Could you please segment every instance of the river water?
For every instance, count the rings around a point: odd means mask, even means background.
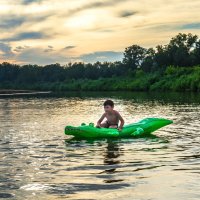
[[[81,199],[160,200],[200,200],[200,94],[182,93],[68,93],[60,95],[50,95],[39,97],[10,97],[0,99],[0,199],[27,199],[31,200],[42,199],[54,200],[59,199]],[[76,140],[64,135],[64,126],[69,125],[79,125],[83,122],[96,122],[103,112],[102,104],[109,97],[115,102],[115,109],[119,111],[127,124],[140,120],[146,117],[162,117],[170,119],[175,122],[153,133],[156,137],[134,139],[102,140],[87,141],[83,140]]]

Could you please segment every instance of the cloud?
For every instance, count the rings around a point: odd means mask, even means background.
[[[200,23],[188,23],[190,24],[186,24],[182,25],[180,29],[200,29]]]
[[[11,58],[14,54],[11,50],[11,49],[10,45],[4,43],[0,43],[0,50],[1,54],[0,52],[1,57],[3,57],[3,59],[7,59]]]
[[[137,28],[142,29],[148,31],[155,30],[153,31],[166,32],[178,30],[178,25],[176,24],[169,23],[171,24],[164,23],[166,24],[151,24],[140,26],[136,26],[133,28]]]
[[[145,25],[136,27],[134,28],[147,29],[148,31],[153,30],[161,32],[159,33],[164,32],[177,31],[181,30],[185,30],[200,29],[200,23],[193,23],[185,24],[181,25],[181,23],[165,23],[163,24],[154,24],[145,26]]]
[[[13,51],[17,52],[21,52],[25,49],[30,48],[27,46],[17,46]]]
[[[90,9],[97,9],[103,7],[113,6],[118,4],[121,3],[128,1],[130,0],[106,0],[104,1],[98,1],[91,3],[84,4],[81,6],[77,8],[69,10],[68,15],[69,16],[76,14],[76,13]]]
[[[43,34],[45,33],[39,32],[25,32],[17,34],[12,37],[8,37],[8,38],[1,39],[1,41],[8,41],[6,42],[10,41],[8,42],[15,41],[27,40],[32,39],[43,39],[47,38],[47,35]]]
[[[2,16],[1,19],[0,24],[0,28],[5,29],[9,29],[13,28],[12,29],[23,24],[25,22],[25,18],[20,16],[21,17],[18,17],[13,15],[11,16]]]
[[[31,16],[26,14],[22,15],[13,15],[15,14],[9,15],[7,14],[2,16],[0,15],[1,18],[0,23],[0,28],[3,29],[7,29],[7,30],[11,29],[13,30],[18,27],[23,25],[25,23],[32,23],[30,24],[41,22],[43,21],[44,23],[45,19],[46,19],[52,15],[49,13],[45,13],[47,14],[39,14],[36,16]]]
[[[45,65],[55,63],[67,63],[69,60],[70,59],[62,55],[56,53],[48,52],[44,52],[44,49],[40,48],[30,48],[23,50],[21,53],[16,56],[17,61],[23,64],[32,64]]]
[[[119,17],[120,17],[124,18],[129,17],[138,13],[134,11],[130,11],[126,10],[128,11],[123,11],[119,13]]]
[[[96,8],[109,6],[113,6],[119,3],[121,3],[126,1],[128,0],[108,0],[106,1],[98,1],[91,3],[86,4],[81,7],[78,9],[77,10],[77,11],[81,11],[87,9]]]
[[[86,54],[84,54],[78,57],[64,55],[60,54],[54,50],[54,47],[50,45],[45,49],[39,48],[35,48],[28,46],[19,46],[15,47],[14,52],[11,51],[11,47],[8,44],[0,43],[0,52],[2,52],[3,58],[4,59],[8,59],[17,60],[17,63],[22,64],[32,64],[45,65],[54,63],[58,63],[65,64],[69,62],[83,61],[84,62],[89,63],[87,62],[93,63],[98,61],[102,62],[106,61],[111,62],[118,61],[122,60],[123,56],[123,52],[107,51],[103,51]],[[76,46],[71,46],[72,49]],[[66,46],[69,48],[70,50],[70,46]]]
[[[68,50],[75,48],[77,46],[67,46],[63,49]]]
[[[38,1],[38,3],[42,1],[43,0],[22,0],[22,4],[28,5],[27,4],[35,3],[36,2],[37,3]]]
[[[48,47],[43,51],[46,52],[50,52],[54,51],[54,47],[50,45],[48,45]]]
[[[123,56],[123,53],[122,52],[108,51],[99,51],[101,52],[97,52],[86,54],[81,55],[79,58],[80,59],[84,62],[88,62],[93,63],[98,61],[103,62],[107,61],[110,62],[118,61],[122,60]]]

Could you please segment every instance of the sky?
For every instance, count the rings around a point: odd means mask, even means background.
[[[69,62],[89,62],[93,63],[97,61],[118,61],[122,60],[124,51],[126,47],[136,44],[146,48],[153,47],[159,44],[167,44],[171,38],[180,33],[192,33],[200,36],[200,0],[178,0],[174,1],[170,0],[95,0],[0,0],[0,62],[9,62],[23,65],[26,64],[34,64],[43,65],[55,63],[65,64]]]

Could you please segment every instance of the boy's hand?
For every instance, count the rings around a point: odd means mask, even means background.
[[[117,129],[120,131],[123,129],[120,127]]]
[[[96,128],[100,128],[102,127],[98,124],[97,123]]]

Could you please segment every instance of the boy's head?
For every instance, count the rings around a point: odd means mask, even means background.
[[[113,110],[114,106],[114,102],[111,100],[106,100],[103,105],[104,105],[104,108],[105,112],[109,112]]]

